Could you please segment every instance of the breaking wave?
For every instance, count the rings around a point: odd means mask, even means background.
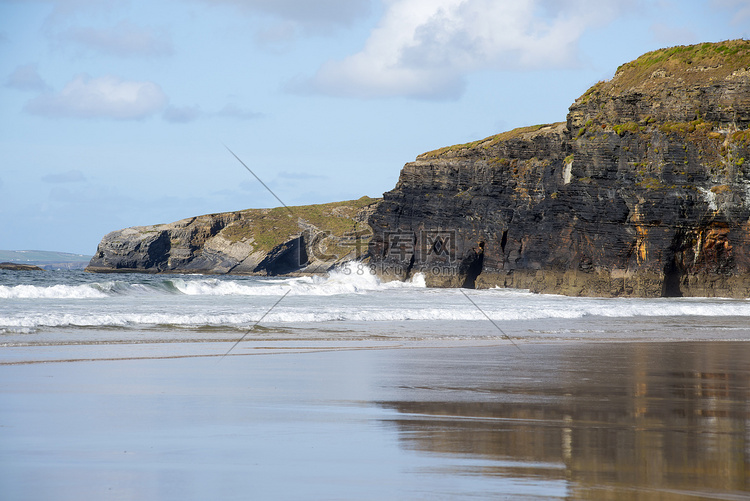
[[[107,297],[107,294],[99,290],[93,285],[78,285],[74,286],[64,285],[42,286],[27,285],[5,286],[0,285],[0,298],[9,299],[13,298],[30,299],[59,299],[63,298],[76,299],[86,299]]]
[[[541,295],[517,290],[499,289],[469,291],[426,288],[424,276],[418,275],[408,282],[383,282],[358,263],[350,263],[324,276],[287,278],[179,276],[175,275],[124,275],[108,281],[91,274],[50,275],[29,284],[0,284],[0,335],[23,332],[27,329],[70,327],[141,329],[203,328],[246,329],[261,320],[263,324],[288,324],[294,326],[332,322],[377,322],[384,326],[391,322],[395,330],[403,328],[398,322],[419,321],[487,321],[487,317],[498,322],[554,319],[663,317],[703,317],[696,325],[709,324],[711,318],[738,317],[733,322],[750,326],[750,300],[691,298],[642,299],[638,298],[603,299]]]
[[[406,288],[425,288],[425,279],[420,273],[407,282],[383,282],[377,277],[371,274],[369,269],[354,262],[350,262],[324,276],[275,279],[246,278],[228,279],[224,278],[151,276],[139,275],[142,280],[134,283],[126,280],[117,280],[70,285],[22,285],[8,286],[0,285],[0,298],[35,299],[100,299],[115,296],[130,295],[134,296],[174,294],[182,294],[192,296],[272,296],[284,294],[288,291],[293,295],[303,295],[324,296]]]
[[[424,290],[405,295],[401,293],[389,294],[377,301],[372,301],[368,298],[358,302],[347,300],[321,302],[317,300],[286,298],[274,308],[275,298],[246,302],[239,301],[222,308],[212,305],[202,309],[186,304],[170,302],[168,308],[153,307],[131,308],[123,306],[111,311],[39,311],[18,315],[0,316],[0,325],[13,328],[71,327],[168,328],[175,327],[194,328],[214,326],[236,329],[246,328],[261,320],[266,324],[314,324],[326,322],[393,322],[416,321],[486,321],[487,317],[500,322],[552,319],[578,319],[588,317],[621,318],[650,317],[701,317],[710,318],[729,317],[750,318],[750,301],[723,301],[701,302],[673,300],[669,301],[622,300],[591,300],[572,298],[558,301],[538,300],[539,296],[526,295],[519,293],[500,295],[486,291],[475,293],[474,300],[482,307],[481,311],[459,294],[446,290]]]
[[[242,296],[267,295],[280,295],[288,292],[293,295],[327,296],[345,294],[352,294],[383,290],[388,290],[408,288],[426,288],[425,281],[423,274],[416,274],[410,281],[404,282],[397,281],[383,282],[377,277],[371,274],[367,268],[361,268],[357,263],[348,263],[341,268],[331,271],[325,276],[302,277],[278,280],[266,280],[255,282],[214,279],[189,280],[181,279],[174,280],[174,286],[180,292],[187,295]]]

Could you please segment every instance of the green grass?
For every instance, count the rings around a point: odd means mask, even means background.
[[[739,146],[744,147],[750,146],[750,129],[745,129],[747,130],[737,131],[732,133],[731,138],[733,142],[738,144]]]
[[[641,131],[639,124],[635,122],[630,121],[622,124],[618,124],[613,126],[614,131],[620,136],[622,136],[627,132],[635,133]]]
[[[358,212],[365,207],[380,200],[368,197],[363,197],[357,200],[302,206],[282,207],[270,209],[249,209],[241,212],[243,218],[230,224],[222,230],[221,235],[228,240],[235,242],[253,239],[254,250],[269,251],[293,236],[301,234],[306,225],[314,226],[317,230],[339,238],[350,232],[370,233],[368,224],[353,219]]]
[[[660,87],[665,79],[673,80],[682,79],[681,86],[708,85],[713,80],[720,80],[741,69],[750,69],[750,41],[740,39],[715,43],[708,43],[659,49],[645,54],[633,61],[621,65],[617,70],[613,79],[598,83],[589,89],[579,98],[579,102],[585,103],[593,98],[613,92],[622,93],[637,86],[641,91]],[[663,71],[665,78],[651,78],[659,70]]]
[[[628,69],[628,65],[647,69],[663,66],[667,63],[676,61],[685,65],[690,65],[712,63],[717,63],[717,58],[722,61],[740,58],[747,52],[747,42],[743,40],[715,43],[704,43],[686,46],[679,46],[653,51],[645,54],[634,61],[621,66],[618,70]]]
[[[490,165],[494,166],[498,166],[506,167],[510,165],[511,161],[510,159],[506,158],[498,157],[496,157],[489,160]]]
[[[665,134],[674,134],[685,135],[695,133],[693,132],[706,133],[712,131],[715,125],[709,122],[705,122],[702,118],[688,122],[665,122],[658,127],[660,131]]]
[[[557,123],[553,124],[540,124],[526,127],[522,127],[514,129],[479,140],[467,143],[459,144],[438,149],[421,154],[418,158],[422,159],[433,158],[437,158],[451,152],[458,152],[464,150],[472,149],[480,147],[484,149],[490,148],[503,141],[523,138],[524,135],[538,131],[543,128],[560,125]]]
[[[660,189],[664,187],[663,183],[659,180],[653,177],[648,177],[636,183],[636,186],[646,189],[655,190]]]

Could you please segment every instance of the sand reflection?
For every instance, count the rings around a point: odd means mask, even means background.
[[[750,343],[637,343],[575,346],[547,351],[544,347],[527,347],[523,355],[505,350],[487,350],[470,361],[452,358],[451,353],[437,353],[429,362],[421,361],[405,365],[400,372],[402,399],[379,403],[399,413],[389,422],[397,427],[401,447],[422,453],[486,459],[473,469],[463,464],[453,474],[512,477],[536,481],[565,481],[568,497],[576,499],[643,499],[676,500],[691,496],[714,499],[744,499],[750,491]]]

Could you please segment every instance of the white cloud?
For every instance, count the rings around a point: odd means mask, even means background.
[[[164,108],[168,99],[158,85],[148,81],[128,81],[109,75],[97,78],[92,78],[85,74],[79,74],[65,86],[61,92],[41,94],[27,103],[25,109],[30,113],[51,117],[96,118],[106,118],[122,120],[135,119],[143,119]]]
[[[19,90],[38,91],[48,90],[48,86],[46,83],[38,73],[36,64],[28,64],[26,65],[19,66],[7,77],[5,87],[14,88]]]
[[[314,91],[328,94],[367,98],[397,96],[437,99],[456,98],[463,92],[465,76],[470,72],[488,69],[531,69],[551,67],[568,67],[577,64],[577,41],[588,27],[604,23],[612,19],[619,8],[613,0],[388,0],[387,9],[379,25],[371,34],[361,51],[342,60],[326,62],[307,85]]]
[[[113,27],[100,29],[94,28],[71,28],[61,33],[58,37],[63,41],[75,43],[92,50],[106,54],[124,57],[131,56],[161,56],[173,54],[172,43],[168,35],[164,32],[141,27],[126,21],[122,21]]]

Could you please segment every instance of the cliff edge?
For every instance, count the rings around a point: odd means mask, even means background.
[[[357,200],[316,205],[267,209],[250,209],[241,211],[198,216],[167,224],[127,228],[109,233],[101,241],[86,270],[93,272],[193,273],[275,275],[297,273],[317,273],[324,272],[340,263],[362,256],[371,237],[367,220],[379,200],[363,197]]]
[[[621,66],[610,81],[597,83],[572,104],[565,122],[521,128],[471,143],[425,153],[404,167],[396,187],[386,194],[369,221],[374,233],[369,248],[371,267],[384,277],[402,279],[421,271],[430,286],[523,287],[538,292],[599,296],[750,296],[750,42],[742,40],[660,49]]]

